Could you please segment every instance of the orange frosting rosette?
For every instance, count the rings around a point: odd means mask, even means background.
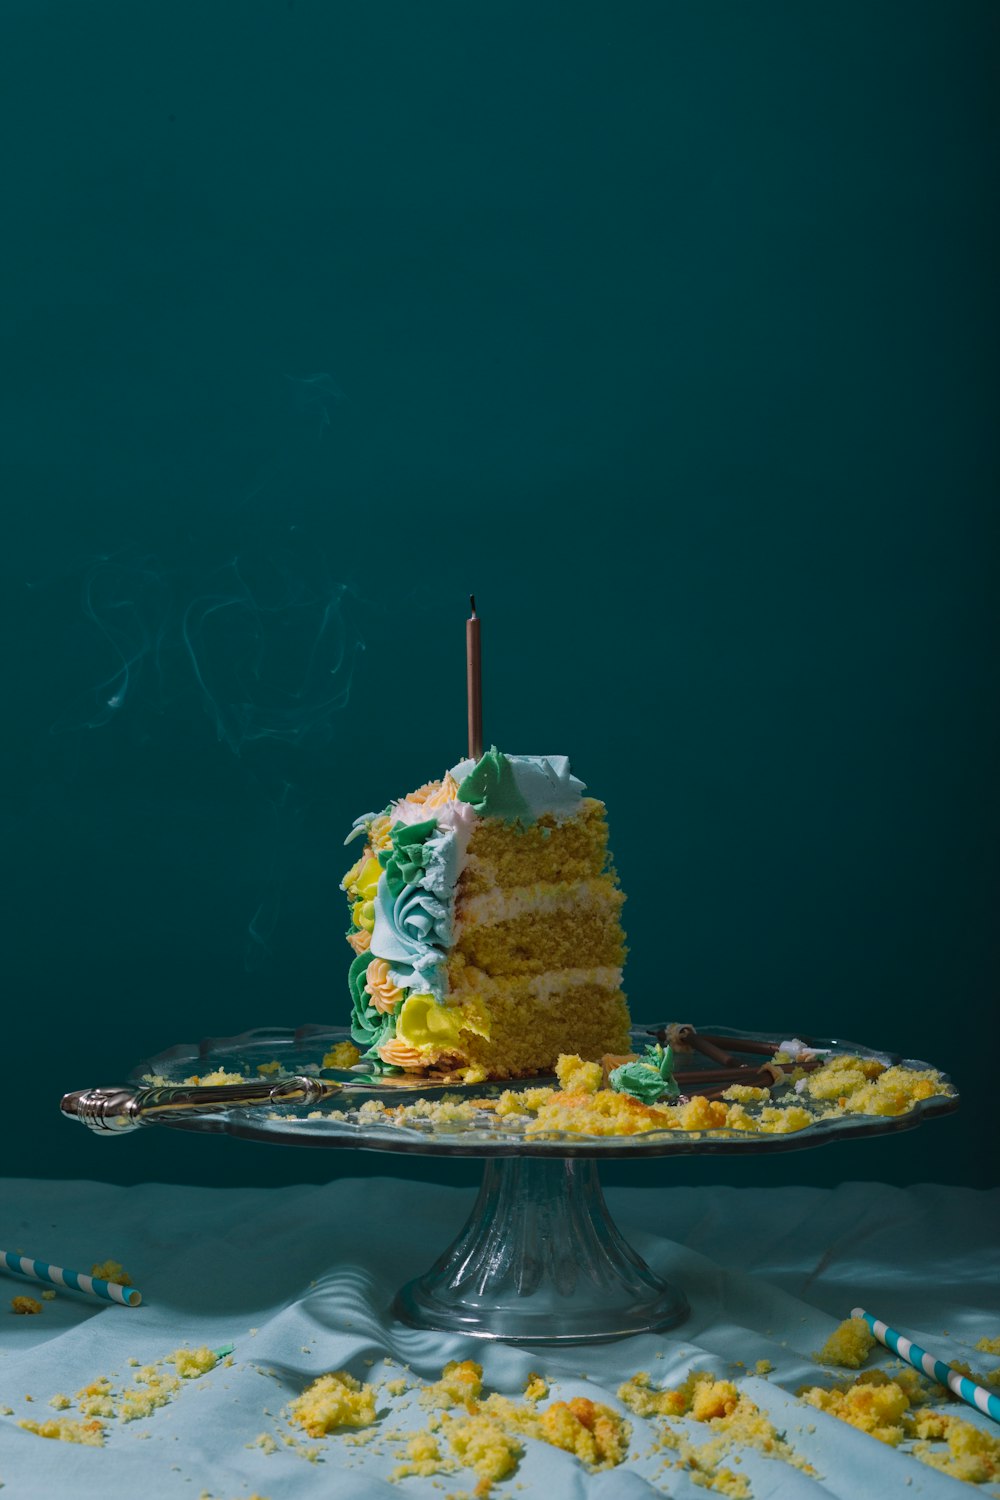
[[[420,808],[425,813],[431,813],[442,808],[456,800],[458,793],[458,784],[449,772],[441,781],[428,782],[409,794],[402,801],[403,805]]]
[[[378,1046],[378,1055],[384,1063],[410,1071],[423,1068],[435,1061],[435,1057],[415,1048],[398,1038],[394,1038]]]
[[[356,954],[361,954],[369,949],[371,940],[371,933],[366,929],[362,928],[361,930],[351,933],[347,935],[347,940],[350,945]]]
[[[390,818],[384,814],[380,814],[371,823],[368,830],[370,843],[369,847],[376,856],[380,853],[391,848],[391,827]]]
[[[366,971],[365,991],[370,997],[375,1009],[384,1014],[393,1011],[402,997],[402,991],[393,984],[389,976],[389,964],[384,960],[376,957],[372,959]]]
[[[448,772],[443,779],[424,801],[424,805],[427,810],[436,810],[442,808],[457,798],[459,788],[457,783]]]

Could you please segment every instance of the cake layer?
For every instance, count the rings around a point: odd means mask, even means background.
[[[459,898],[541,882],[578,881],[601,874],[607,865],[607,828],[603,804],[585,797],[579,815],[559,821],[554,815],[545,815],[532,825],[507,824],[495,819],[482,822],[473,832],[456,893]]]
[[[553,910],[526,909],[512,918],[483,925],[459,923],[455,948],[469,963],[491,977],[533,975],[573,967],[620,966],[625,958],[624,937],[620,922],[620,912],[624,897],[609,875],[589,884],[604,886],[600,898],[589,890],[587,901],[571,900]]]
[[[487,1009],[496,1001],[512,995],[530,1000],[539,1005],[558,1008],[565,992],[584,986],[611,994],[621,989],[623,971],[620,966],[600,966],[553,969],[537,975],[493,978],[468,963],[460,953],[454,951],[448,963],[448,1006],[461,1008],[463,1002],[472,996]]]
[[[623,1054],[631,1049],[628,1012],[624,994],[616,987],[608,989],[603,972],[596,982],[577,977],[540,1003],[532,978],[511,979],[502,984],[488,982],[467,992],[489,1018],[489,1038],[462,1030],[460,1040],[469,1065],[484,1068],[491,1077],[504,1078],[551,1071],[560,1053],[570,1051],[595,1062],[607,1053]],[[568,971],[578,977],[580,970]]]

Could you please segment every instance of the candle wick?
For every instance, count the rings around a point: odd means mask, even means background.
[[[475,618],[476,616],[475,594],[470,594],[470,603],[471,617]]]

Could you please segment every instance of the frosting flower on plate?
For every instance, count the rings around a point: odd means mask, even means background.
[[[672,1073],[673,1049],[656,1044],[647,1048],[643,1056],[616,1068],[609,1075],[610,1088],[615,1092],[627,1094],[647,1104],[655,1103],[662,1099],[679,1097],[680,1091]]]

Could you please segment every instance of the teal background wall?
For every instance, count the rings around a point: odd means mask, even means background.
[[[848,1177],[993,1183],[998,828],[996,683],[997,7],[991,3],[764,3],[241,0],[241,4],[39,0],[4,7],[4,233],[1,241],[4,729],[4,1172],[224,1183],[447,1168],[356,1153],[290,1151],[152,1132],[105,1144],[58,1118],[63,1090],[120,1079],[134,1062],[182,1039],[345,1016],[341,841],[354,816],[440,772],[464,751],[463,617],[473,588],[486,622],[486,734],[515,752],[564,752],[609,808],[631,939],[628,990],[637,1015],[842,1035],[930,1059],[954,1073],[968,1100],[962,1114],[902,1137],[756,1163],[655,1163],[630,1181],[832,1181]]]

